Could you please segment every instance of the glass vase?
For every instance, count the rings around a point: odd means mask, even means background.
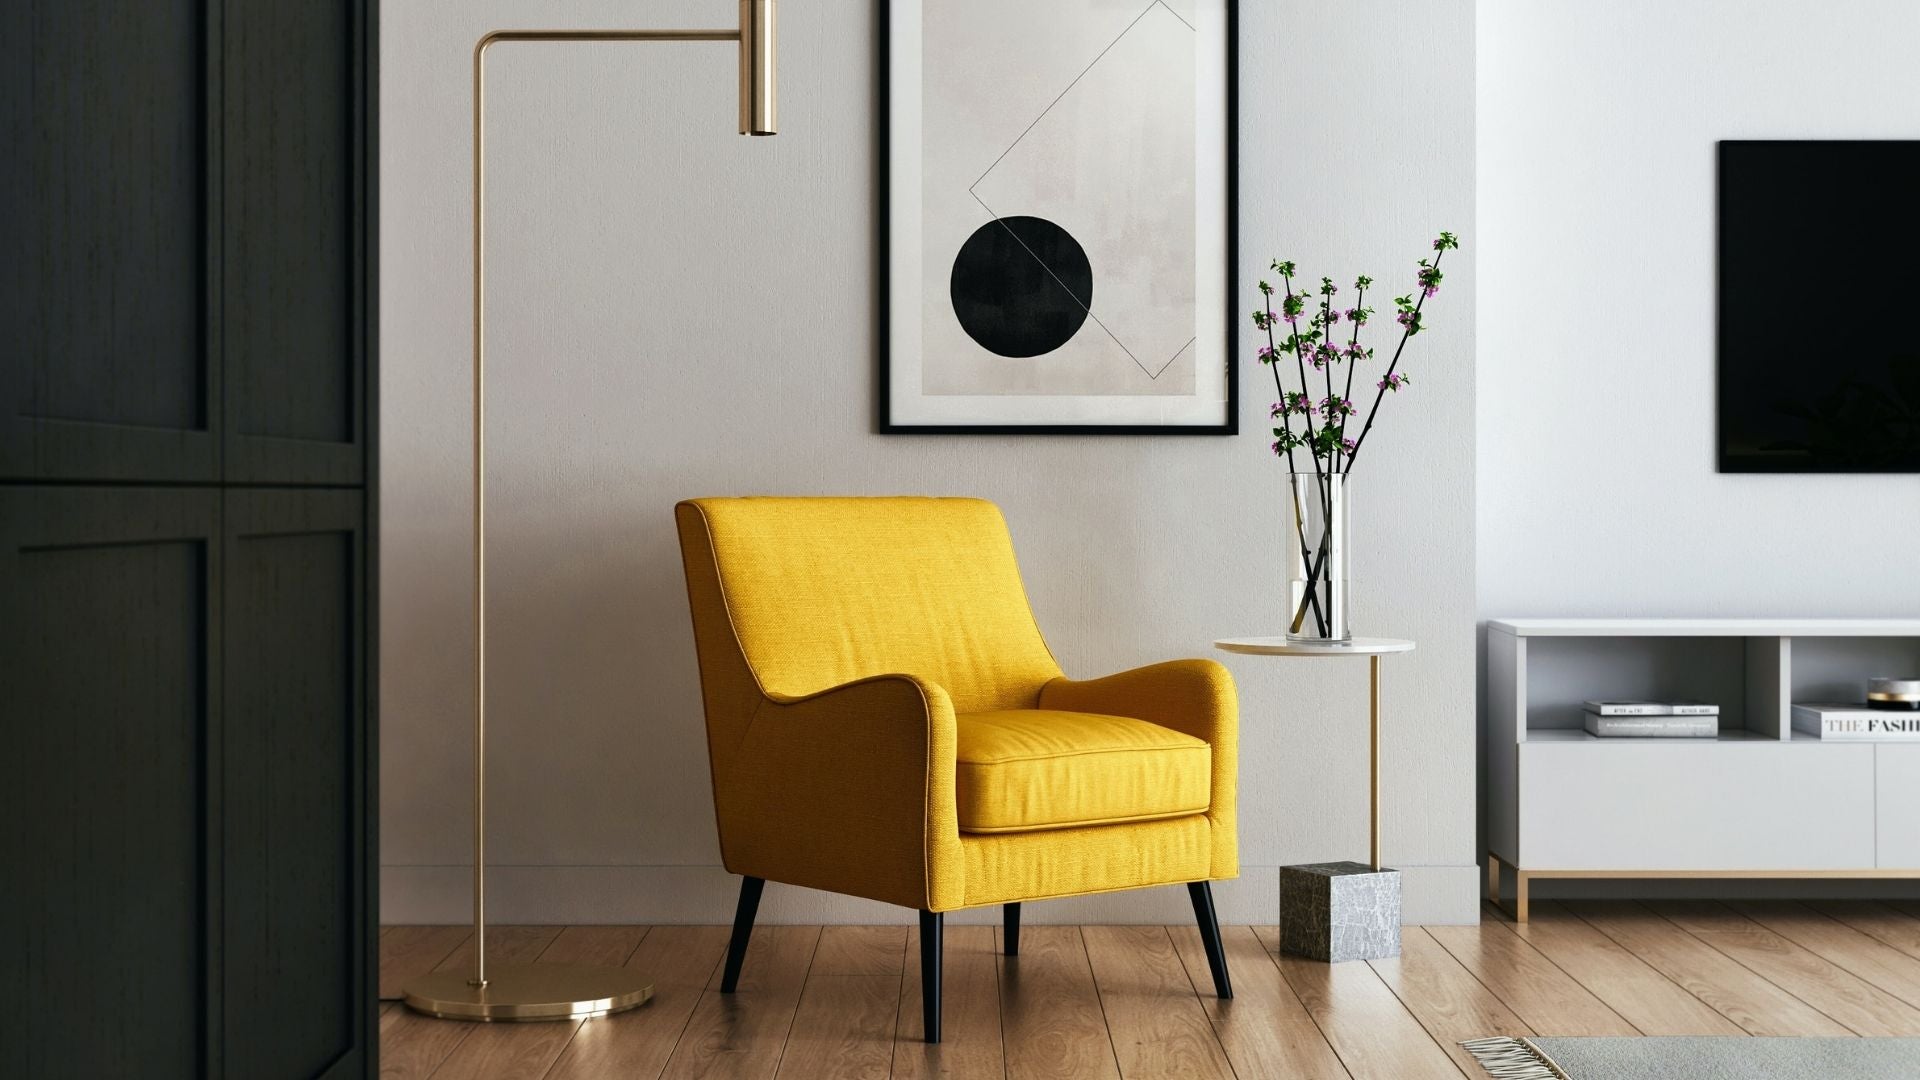
[[[1287,638],[1301,642],[1344,642],[1352,639],[1348,623],[1349,595],[1349,538],[1346,476],[1337,473],[1293,472],[1288,474],[1285,547],[1288,585]]]

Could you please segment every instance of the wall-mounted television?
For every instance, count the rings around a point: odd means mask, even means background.
[[[1718,148],[1718,466],[1722,472],[1920,472],[1920,141],[1722,141]]]

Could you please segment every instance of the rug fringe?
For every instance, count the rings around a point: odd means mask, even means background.
[[[1493,1037],[1460,1042],[1461,1046],[1473,1055],[1493,1080],[1570,1080],[1569,1076],[1528,1040],[1512,1037]]]

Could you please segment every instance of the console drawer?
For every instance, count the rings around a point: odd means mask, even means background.
[[[1592,740],[1575,742],[1529,742],[1519,745],[1519,865],[1529,870],[1856,870],[1878,866],[1875,833],[1877,809],[1913,815],[1914,807],[1876,807],[1876,745],[1757,740]],[[1920,779],[1920,756],[1901,763],[1910,787]],[[1920,863],[1919,837],[1897,853]]]

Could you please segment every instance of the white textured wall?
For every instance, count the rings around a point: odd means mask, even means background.
[[[1611,0],[1605,3],[1480,0],[1478,16],[1478,234],[1483,305],[1479,314],[1478,580],[1481,615],[1910,616],[1920,610],[1920,575],[1913,572],[1915,536],[1920,534],[1920,480],[1912,476],[1722,475],[1715,472],[1715,141],[1724,138],[1920,138],[1920,5],[1902,0]],[[1781,334],[1815,334],[1833,292],[1843,303],[1847,284],[1787,272],[1780,281]]]
[[[876,5],[816,0],[782,5],[782,136],[766,141],[733,135],[733,62],[727,46],[508,47],[491,60],[491,847],[494,916],[523,921],[724,921],[735,885],[717,866],[699,700],[670,507],[681,496],[736,493],[969,493],[996,499],[1008,514],[1038,617],[1063,665],[1080,677],[1207,650],[1216,635],[1275,631],[1279,469],[1265,453],[1266,370],[1243,362],[1241,438],[909,438],[872,435],[876,333]],[[1336,5],[1242,0],[1242,238],[1248,311],[1253,277],[1276,252],[1344,280],[1361,271],[1397,283],[1440,227],[1468,238],[1412,359],[1416,390],[1392,402],[1357,485],[1357,626],[1420,639],[1420,651],[1388,663],[1385,855],[1408,872],[1408,915],[1433,922],[1476,918],[1473,794],[1473,7],[1463,0]],[[478,34],[503,25],[728,25],[736,8],[724,0],[643,3],[418,0],[384,5],[382,36],[383,918],[396,923],[464,918],[468,859],[468,55]],[[1219,889],[1223,913],[1239,922],[1273,919],[1278,864],[1365,854],[1365,670],[1355,662],[1233,660],[1242,695],[1242,878]],[[1185,920],[1182,889],[1041,905],[1034,919]],[[773,889],[766,913],[774,919],[905,920],[907,912],[793,889]]]

